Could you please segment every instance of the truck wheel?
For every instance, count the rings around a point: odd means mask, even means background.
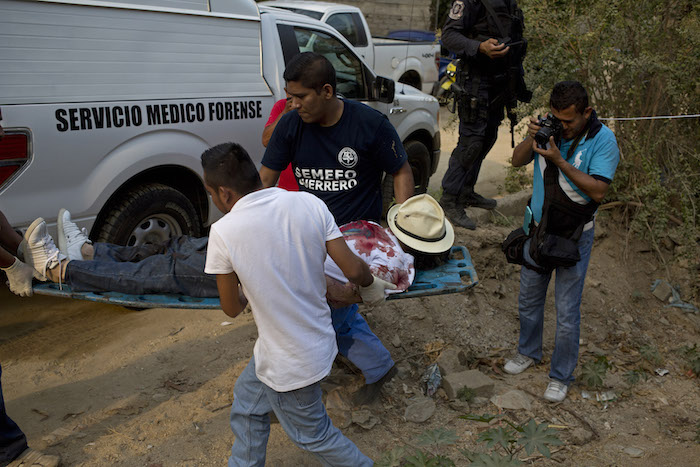
[[[411,139],[404,144],[404,148],[408,156],[408,161],[412,170],[415,186],[414,194],[421,194],[427,192],[430,176],[430,171],[431,163],[429,151],[423,143]],[[385,217],[389,208],[393,203],[394,199],[393,180],[393,176],[387,174],[382,183],[383,217]]]
[[[137,187],[128,192],[111,207],[107,214],[96,239],[97,241],[130,246],[135,246],[150,243],[162,243],[173,237],[181,235],[201,236],[201,224],[198,215],[191,201],[180,192],[166,185],[154,183]]]
[[[405,143],[404,147],[408,156],[408,161],[412,169],[415,186],[415,194],[421,194],[427,192],[430,176],[430,171],[431,163],[430,154],[427,147],[419,141],[412,140]]]
[[[399,79],[399,83],[407,84],[419,90],[422,90],[421,81],[421,77],[416,71],[410,71],[403,74]]]

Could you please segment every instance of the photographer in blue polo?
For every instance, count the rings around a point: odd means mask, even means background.
[[[518,303],[520,324],[520,332],[517,354],[505,364],[504,369],[508,374],[518,374],[542,359],[542,343],[545,299],[552,272],[556,271],[555,280],[556,335],[554,349],[551,360],[550,380],[543,397],[550,402],[559,402],[565,399],[578,360],[580,327],[580,308],[583,289],[594,237],[595,214],[611,183],[619,161],[619,149],[613,132],[599,121],[595,112],[589,104],[588,95],[582,84],[576,81],[563,81],[554,86],[550,99],[551,114],[545,119],[530,119],[527,138],[514,149],[512,161],[514,167],[524,166],[534,161],[533,194],[527,210],[523,230],[528,239],[522,244],[521,259],[522,263]]]

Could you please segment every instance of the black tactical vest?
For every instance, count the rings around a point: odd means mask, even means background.
[[[488,38],[495,38],[504,43],[517,42],[523,39],[524,22],[522,10],[516,4],[514,0],[481,0],[484,5],[483,14],[474,26],[469,37],[478,40],[482,41]],[[485,4],[489,4],[495,14],[495,18],[488,10]]]
[[[477,70],[488,75],[491,83],[504,89],[507,93],[507,107],[514,108],[518,101],[530,102],[532,94],[526,87],[523,77],[524,73],[522,65],[527,49],[527,40],[523,37],[524,27],[524,17],[522,11],[517,5],[515,0],[480,0],[483,6],[481,16],[471,29],[467,37],[481,42],[490,38],[496,38],[502,43],[509,44],[511,50],[506,57],[492,60],[482,54],[478,54],[476,58]]]

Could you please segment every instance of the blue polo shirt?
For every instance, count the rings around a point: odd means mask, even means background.
[[[614,134],[607,126],[601,125],[600,129],[593,135],[587,137],[580,141],[573,154],[567,161],[579,170],[597,179],[611,183],[613,179],[620,157],[618,145]],[[544,198],[544,171],[546,167],[545,159],[535,152],[534,165],[533,192],[530,206],[532,210],[534,220],[539,223],[541,221]],[[559,176],[559,185],[571,200],[579,204],[587,204],[591,199],[560,171]],[[562,140],[559,148],[562,155],[566,160],[569,149],[574,140]]]

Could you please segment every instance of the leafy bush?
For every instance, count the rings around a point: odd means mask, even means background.
[[[524,449],[528,456],[538,451],[547,458],[552,457],[548,446],[559,445],[564,443],[559,439],[557,429],[549,428],[547,423],[538,424],[533,418],[521,425],[515,425],[504,419],[508,426],[502,427],[495,427],[480,433],[478,440],[486,444],[486,448],[492,451],[488,453],[480,453],[467,450],[461,452],[471,461],[470,466],[512,466],[521,464],[517,456],[520,451]],[[494,417],[476,417],[468,415],[460,418],[483,421]]]
[[[525,166],[514,167],[512,165],[507,167],[506,172],[503,189],[508,193],[515,193],[520,191],[527,187],[532,185],[532,176],[528,174]]]
[[[606,356],[600,356],[594,360],[590,360],[583,364],[581,370],[581,380],[584,385],[592,389],[596,389],[602,387],[607,371],[611,366]]]
[[[539,424],[532,419],[520,425],[516,425],[506,419],[502,419],[506,426],[499,426],[483,431],[479,436],[478,441],[484,443],[491,452],[487,453],[481,453],[464,450],[460,451],[468,458],[471,466],[508,467],[522,464],[516,455],[524,450],[528,456],[537,451],[547,458],[551,457],[551,453],[548,447],[563,444],[559,438],[556,430],[548,427],[547,423]],[[458,440],[455,430],[436,429],[423,432],[415,442],[420,446],[424,446],[427,450],[416,449],[412,455],[407,455],[406,447],[394,447],[391,451],[386,451],[380,460],[375,464],[379,467],[451,467],[456,465],[452,459],[437,452],[441,446],[455,444]],[[475,421],[488,422],[500,416],[480,415],[469,414],[459,418]]]

